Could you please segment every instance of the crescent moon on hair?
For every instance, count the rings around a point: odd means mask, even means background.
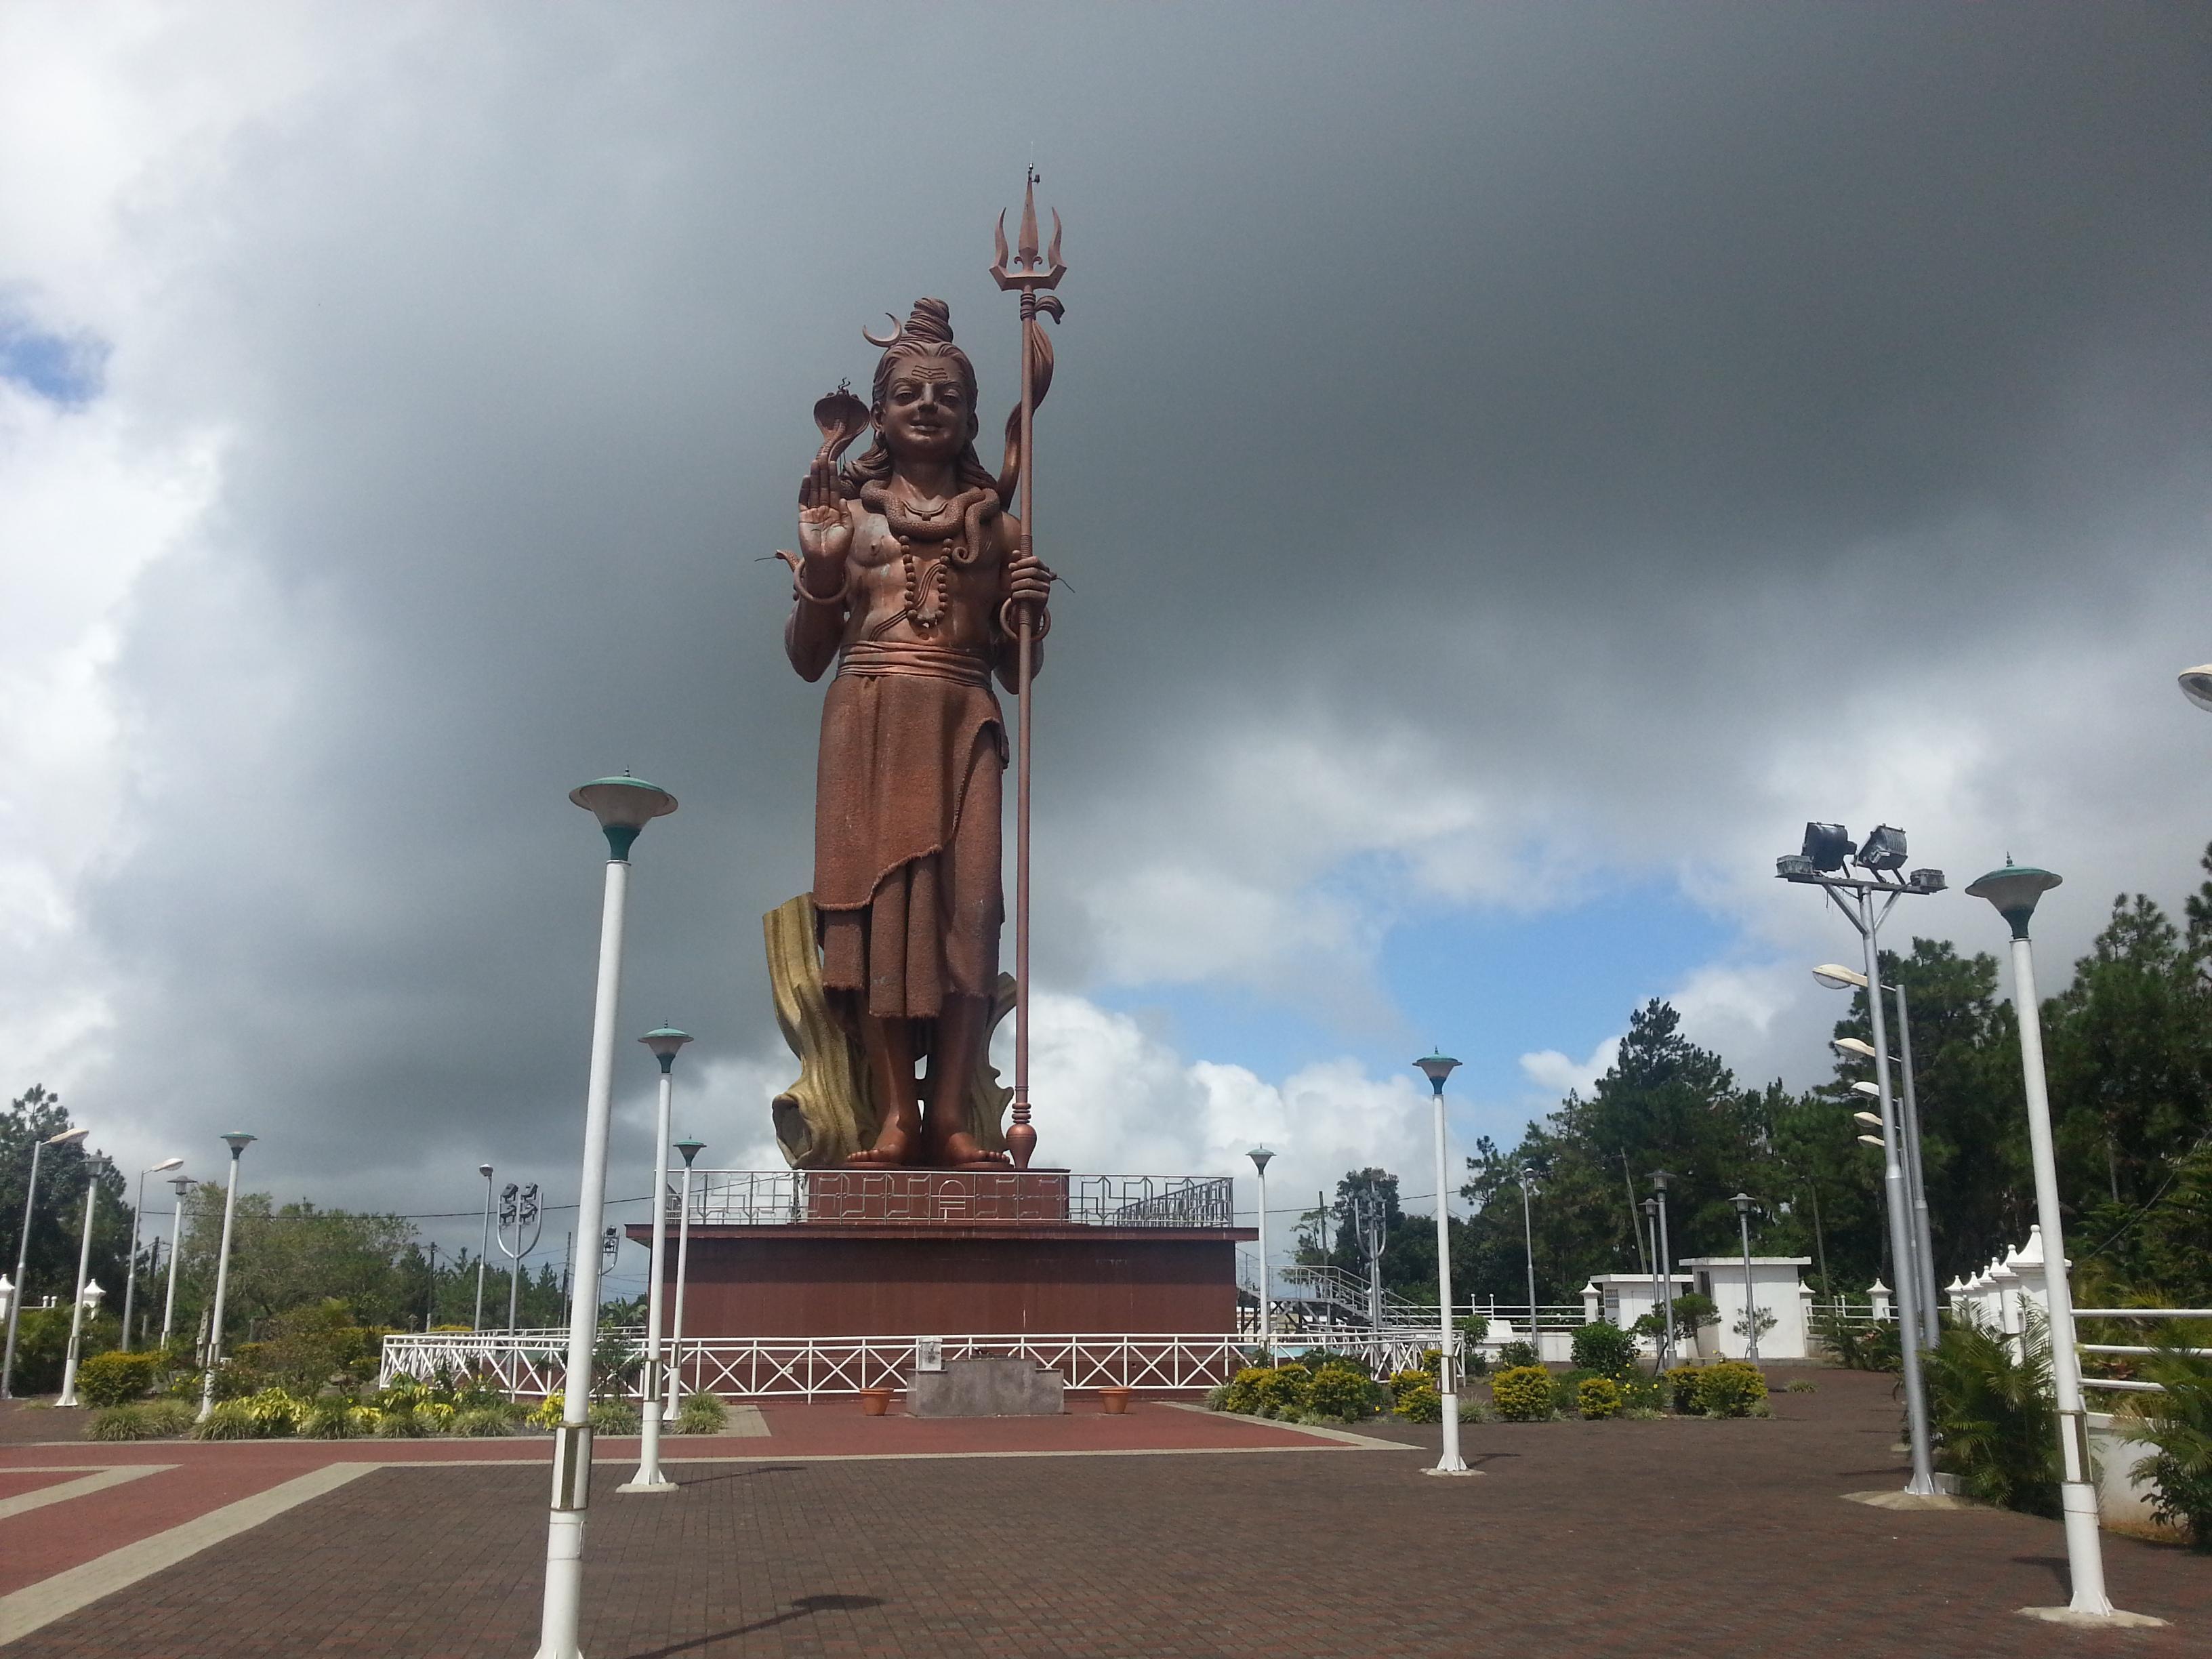
[[[861,330],[865,340],[879,349],[887,349],[899,343],[903,336],[903,326],[894,313],[886,312],[886,315],[893,324],[893,329],[887,337],[879,337],[865,327]]]

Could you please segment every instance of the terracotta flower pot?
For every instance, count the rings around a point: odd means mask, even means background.
[[[889,1388],[869,1388],[859,1391],[863,1414],[872,1417],[885,1416],[895,1391]]]
[[[1135,1391],[1132,1387],[1101,1387],[1099,1393],[1103,1412],[1108,1414],[1126,1414]]]

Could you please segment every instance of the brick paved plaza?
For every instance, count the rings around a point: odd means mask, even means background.
[[[617,1496],[635,1451],[608,1446],[595,1478],[584,1635],[592,1659],[672,1659],[678,1655],[1128,1656],[1238,1655],[1682,1654],[2163,1655],[2202,1652],[2212,1626],[2212,1559],[2108,1534],[2108,1571],[2118,1604],[2174,1621],[2166,1632],[2079,1633],[2019,1619],[2013,1608],[2065,1599],[2057,1525],[2004,1512],[1896,1513],[1841,1501],[1840,1493],[1902,1484],[1888,1377],[1820,1371],[1814,1395],[1776,1395],[1776,1419],[1470,1426],[1466,1450],[1484,1477],[1452,1482],[1420,1475],[1435,1431],[1380,1426],[1365,1446],[1140,1401],[1129,1419],[1102,1418],[1086,1401],[1060,1420],[963,1424],[863,1419],[849,1401],[765,1409],[768,1437],[674,1443],[678,1495]],[[285,1480],[330,1478],[337,1459],[366,1472],[8,1644],[9,1656],[520,1656],[534,1650],[544,1525],[544,1441],[41,1446],[21,1443],[33,1413],[16,1413],[0,1457],[0,1612],[52,1574]],[[11,1514],[11,1498],[111,1463],[170,1468]]]

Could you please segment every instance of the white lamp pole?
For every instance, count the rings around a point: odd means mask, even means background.
[[[1759,1363],[1758,1343],[1758,1310],[1755,1300],[1748,1230],[1748,1217],[1757,1200],[1740,1191],[1729,1200],[1739,1216],[1742,1256],[1746,1333],[1746,1358],[1754,1366]]]
[[[1460,1453],[1449,1256],[1448,1147],[1443,1092],[1446,1079],[1461,1062],[1437,1052],[1413,1062],[1431,1081],[1432,1091],[1437,1210],[1437,1236],[1440,1334],[1439,1386],[1442,1397],[1442,1448],[1438,1463],[1426,1473],[1444,1476],[1473,1474]]]
[[[22,1302],[26,1294],[27,1250],[34,1212],[38,1172],[41,1155],[44,1148],[80,1145],[90,1133],[88,1127],[66,1130],[33,1142],[13,1296],[8,1304],[4,1358],[0,1358],[0,1399],[13,1398],[12,1385],[13,1364],[17,1345],[18,1322]]]
[[[86,1308],[93,1227],[95,1215],[99,1174],[110,1160],[96,1155],[87,1160],[87,1191],[82,1234],[79,1271],[76,1281],[70,1338],[65,1359],[61,1394],[56,1404],[64,1407],[77,1407],[75,1386],[80,1356],[82,1324]]]
[[[483,1232],[477,1279],[472,1330],[482,1333],[486,1270],[491,1238],[494,1166],[488,1162],[478,1166],[478,1172],[485,1182]]]
[[[672,1414],[678,1408],[682,1364],[680,1346],[684,1331],[685,1291],[688,1280],[688,1250],[693,1163],[704,1144],[689,1138],[674,1145],[684,1162],[679,1206],[678,1242],[672,1328],[666,1376],[666,1410]]]
[[[135,1268],[142,1225],[145,1176],[149,1174],[164,1173],[182,1167],[182,1158],[171,1158],[140,1173],[137,1186],[137,1203],[133,1212],[132,1237],[126,1273],[126,1294],[123,1314],[122,1352],[130,1352],[132,1346],[131,1327],[135,1295]]]
[[[170,1184],[176,1195],[161,1334],[161,1346],[166,1350],[171,1339],[173,1316],[179,1260],[181,1251],[181,1230],[185,1195],[195,1184],[191,1177],[179,1176],[172,1178]]]
[[[656,1118],[655,1155],[652,1181],[653,1218],[648,1279],[647,1354],[641,1404],[641,1462],[632,1480],[617,1489],[622,1492],[672,1492],[676,1485],[663,1474],[658,1463],[663,1412],[662,1283],[666,1235],[666,1182],[670,1145],[673,1062],[681,1048],[692,1040],[687,1033],[665,1025],[649,1032],[639,1040],[655,1055],[660,1072]]]
[[[199,1420],[205,1420],[213,1409],[216,1371],[222,1358],[228,1274],[233,1235],[239,1167],[243,1150],[257,1138],[241,1131],[222,1136],[229,1148],[231,1159],[219,1254],[217,1276],[206,1353]]]
[[[2062,1455],[2062,1509],[2071,1583],[2069,1607],[2022,1609],[2034,1616],[2077,1622],[2142,1624],[2160,1622],[2114,1610],[2106,1590],[2094,1476],[2090,1462],[2057,1176],[2029,924],[2040,896],[2062,882],[2056,873],[2008,863],[1967,886],[1967,894],[1989,900],[2010,925],[2014,992],[2039,1225],[2045,1265],[2050,1356]]]
[[[1248,1153],[1257,1172],[1259,1197],[1258,1234],[1259,1267],[1257,1286],[1257,1326],[1259,1340],[1267,1363],[1273,1364],[1266,1176],[1266,1170],[1275,1153],[1263,1146],[1255,1146]]]
[[[1540,1358],[1540,1340],[1538,1334],[1536,1291],[1533,1247],[1533,1224],[1528,1170],[1524,1166],[1518,1171],[1524,1210],[1524,1249],[1530,1319],[1530,1342]]]
[[[677,809],[676,798],[655,785],[627,776],[597,780],[572,791],[570,799],[596,816],[608,844],[587,1089],[576,1236],[588,1243],[576,1253],[562,1424],[556,1430],[539,1659],[579,1659],[583,1542],[589,1497],[591,1443],[588,1413],[599,1297],[599,1256],[589,1242],[598,1240],[603,1224],[616,1029],[618,1012],[629,853],[647,823]]]

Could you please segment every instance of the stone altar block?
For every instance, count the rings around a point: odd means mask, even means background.
[[[977,1358],[946,1360],[941,1370],[912,1372],[908,1382],[908,1413],[916,1417],[999,1417],[1062,1414],[1065,1382],[1060,1374],[1028,1360],[1011,1358]]]

